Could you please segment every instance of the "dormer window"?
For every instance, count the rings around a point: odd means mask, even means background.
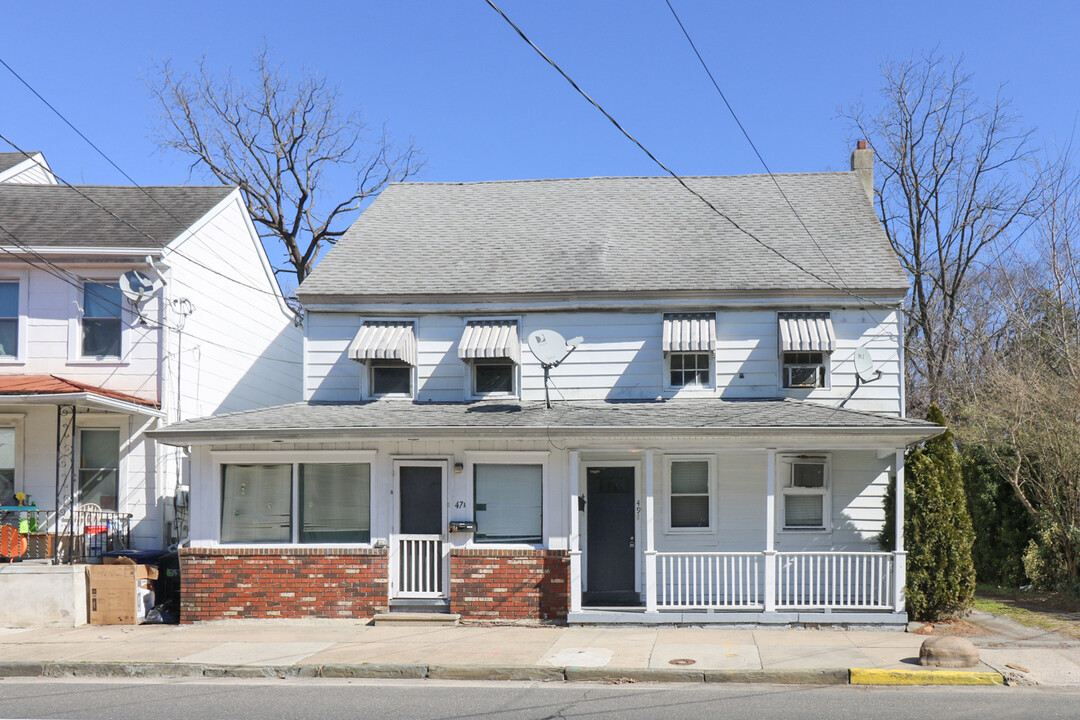
[[[373,398],[412,398],[417,357],[415,327],[412,321],[391,320],[365,321],[350,345],[348,352],[350,358],[366,365],[365,396]]]
[[[716,345],[715,313],[688,313],[684,314],[664,314],[662,344],[665,360],[665,389],[676,392],[685,389],[710,389],[715,387],[713,369]]]
[[[829,312],[783,312],[778,314],[778,345],[780,353],[781,377],[781,386],[788,389],[828,387],[829,360],[835,348],[835,334]]]
[[[516,396],[517,392],[517,378],[520,361],[520,341],[517,321],[512,319],[474,320],[467,322],[458,346],[458,357],[469,366],[469,394],[474,397]]]

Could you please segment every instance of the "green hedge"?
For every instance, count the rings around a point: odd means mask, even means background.
[[[969,512],[972,520],[975,538],[972,555],[978,582],[1017,588],[1032,581],[1025,571],[1024,555],[1035,538],[1036,530],[1030,516],[1017,498],[1015,492],[1002,475],[989,448],[977,445],[965,447],[963,455],[963,474]]]

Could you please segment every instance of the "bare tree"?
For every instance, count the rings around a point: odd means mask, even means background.
[[[1028,156],[1029,132],[1020,129],[1016,115],[1000,90],[990,102],[982,103],[971,90],[971,76],[962,70],[962,62],[945,62],[936,53],[882,66],[881,106],[873,113],[860,103],[841,113],[858,133],[869,140],[876,157],[875,200],[885,231],[914,285],[905,306],[907,320],[905,342],[910,405],[914,411],[935,403],[949,408],[949,374],[958,349],[969,281],[988,249],[1013,241],[1037,192],[1022,182],[1021,166]]]
[[[254,55],[252,83],[244,84],[228,72],[219,77],[210,70],[204,56],[195,73],[177,72],[169,61],[155,63],[155,71],[145,82],[162,110],[156,129],[156,140],[161,147],[177,150],[194,158],[189,168],[209,174],[222,182],[239,186],[263,237],[281,241],[288,265],[274,271],[294,274],[297,285],[309,274],[326,244],[331,244],[346,231],[345,218],[392,181],[405,180],[423,165],[413,144],[397,149],[386,130],[372,137],[359,112],[340,109],[340,91],[323,76],[307,70],[296,80],[290,79],[264,48]],[[330,186],[331,176],[340,167],[355,177],[348,188],[337,194]]]

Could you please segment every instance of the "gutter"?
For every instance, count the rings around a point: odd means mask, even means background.
[[[9,395],[0,395],[0,405],[7,404],[42,405],[80,405],[85,407],[116,411],[131,415],[143,415],[161,419],[165,419],[165,413],[158,408],[148,405],[143,405],[96,394],[88,392],[78,393],[52,393]]]

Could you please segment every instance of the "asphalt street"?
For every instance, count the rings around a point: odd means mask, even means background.
[[[403,720],[455,720],[467,718],[528,720],[586,718],[590,720],[652,718],[668,720],[727,717],[752,718],[894,720],[901,718],[965,719],[1022,718],[1029,720],[1080,717],[1080,689],[1020,687],[971,688],[895,687],[833,687],[657,684],[478,683],[426,681],[238,680],[106,681],[18,679],[0,680],[0,718],[70,718],[112,720],[331,718],[399,718]]]

